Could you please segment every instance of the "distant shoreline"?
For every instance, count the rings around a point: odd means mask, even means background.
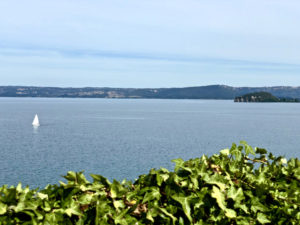
[[[16,96],[14,97],[0,96],[0,99],[8,98],[15,99],[30,99],[28,98],[35,99],[98,99],[117,100],[204,100],[223,101],[231,101],[235,99],[225,99],[201,98],[162,98],[125,98],[127,97],[121,98],[108,98],[90,97],[34,97],[28,96],[24,97]]]
[[[223,85],[210,85],[208,86],[189,87],[179,88],[120,88],[98,87],[71,88],[55,87],[16,86],[0,86],[0,97],[30,97],[53,98],[99,98],[132,99],[203,99],[226,100],[232,100],[239,96],[255,92],[268,92],[279,98],[300,98],[300,87],[283,86],[265,87],[235,87]]]

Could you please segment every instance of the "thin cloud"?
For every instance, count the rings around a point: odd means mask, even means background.
[[[78,79],[78,85],[85,80],[96,80],[92,83],[105,81],[106,86],[114,85],[123,86],[131,83],[135,86],[179,86],[193,84],[225,83],[230,84],[246,83],[265,84],[270,81],[270,74],[277,74],[276,79],[277,84],[300,83],[299,63],[300,59],[300,16],[299,12],[300,0],[247,0],[243,1],[237,0],[222,1],[218,0],[168,0],[164,1],[158,0],[147,1],[135,0],[122,1],[68,0],[31,0],[25,1],[12,0],[8,1],[0,1],[0,73],[5,74],[2,83],[27,82],[36,82],[43,84],[50,80],[54,83],[72,74],[74,83]]]
[[[35,56],[48,58],[61,56],[68,59],[77,58],[108,58],[123,59],[142,60],[165,61],[175,62],[192,63],[197,63],[216,64],[221,65],[244,66],[240,69],[252,69],[257,67],[265,70],[273,68],[293,68],[300,69],[300,64],[284,63],[273,62],[263,61],[257,61],[234,59],[211,57],[204,56],[200,57],[191,56],[185,55],[167,55],[151,53],[122,52],[111,52],[105,51],[85,50],[79,49],[77,50],[63,49],[38,48],[20,48],[16,49],[6,48],[0,48],[0,55],[10,57],[8,56],[21,57],[30,57]]]

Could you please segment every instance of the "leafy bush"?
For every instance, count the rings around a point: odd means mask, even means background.
[[[43,190],[31,190],[27,187],[22,188],[21,183],[15,187],[1,186],[0,191],[0,224],[6,225],[11,224],[73,224],[82,225],[94,224],[98,225],[111,224],[199,224],[300,224],[300,162],[297,158],[293,158],[288,161],[282,157],[275,157],[264,149],[258,148],[254,149],[242,141],[240,146],[233,144],[230,149],[225,149],[210,157],[204,155],[200,158],[184,161],[180,159],[173,160],[176,165],[173,173],[163,168],[157,170],[153,169],[146,175],[141,175],[134,183],[127,181],[119,182],[115,180],[111,183],[108,179],[100,175],[91,175],[93,179],[92,183],[87,180],[82,173],[69,172],[65,177],[67,183],[60,182],[60,185],[49,185]]]

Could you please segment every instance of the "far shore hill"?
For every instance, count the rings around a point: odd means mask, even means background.
[[[235,99],[235,97],[244,95],[249,93],[260,92],[267,92],[279,98],[300,98],[300,87],[283,86],[265,87],[235,87],[223,85],[210,85],[208,86],[189,87],[179,88],[119,88],[97,87],[72,88],[50,87],[19,86],[0,86],[0,97],[27,97],[70,98],[134,98],[169,99]]]

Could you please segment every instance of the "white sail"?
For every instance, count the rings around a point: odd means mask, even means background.
[[[38,115],[36,114],[32,123],[33,126],[40,126],[39,119],[38,120]]]

